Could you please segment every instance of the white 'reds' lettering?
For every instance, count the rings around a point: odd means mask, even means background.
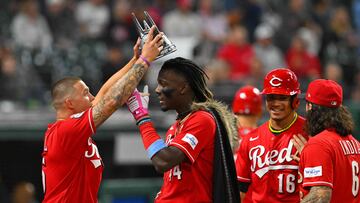
[[[260,178],[264,175],[270,170],[287,169],[298,169],[298,165],[281,165],[283,163],[292,161],[291,154],[293,147],[293,143],[291,142],[290,141],[287,147],[280,150],[280,152],[277,150],[272,150],[265,153],[265,147],[261,145],[258,145],[250,149],[249,153],[249,157],[252,162],[251,167],[251,171],[255,172]],[[280,165],[276,165],[276,164],[280,164]],[[257,171],[255,170],[258,169]]]
[[[87,149],[87,151],[85,151],[85,156],[86,158],[90,158],[95,157],[96,159],[89,160],[93,163],[93,164],[95,168],[99,167],[101,164],[100,156],[98,150],[98,149],[96,145],[92,143],[91,138],[89,138],[88,141],[88,146],[91,146],[91,151],[90,153]]]

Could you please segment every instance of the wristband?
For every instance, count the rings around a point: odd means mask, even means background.
[[[151,122],[145,122],[144,124],[139,126],[140,131],[144,147],[147,152],[147,154],[150,159],[159,151],[164,148],[166,148],[166,144],[165,143],[157,133]]]
[[[147,122],[151,122],[151,121],[150,117],[147,117],[143,118],[135,123],[137,124],[135,125],[139,126]]]
[[[141,55],[138,57],[141,59],[150,67],[151,64],[150,63],[146,58]]]

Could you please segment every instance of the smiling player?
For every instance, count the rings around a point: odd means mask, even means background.
[[[291,141],[294,135],[305,135],[303,128],[305,120],[296,113],[299,103],[297,96],[300,92],[299,83],[295,74],[289,69],[282,68],[272,70],[265,76],[262,94],[266,95],[266,109],[270,115],[270,119],[259,127],[243,138],[237,156],[236,165],[241,197],[246,202],[299,202],[299,188],[297,184],[298,166],[298,162],[292,159],[292,155],[296,154],[296,149]]]

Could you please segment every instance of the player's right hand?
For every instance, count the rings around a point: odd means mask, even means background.
[[[150,62],[152,62],[159,54],[163,48],[163,37],[162,39],[163,34],[162,32],[158,34],[155,36],[153,36],[156,29],[156,27],[154,26],[152,26],[147,36],[147,38],[142,48],[142,53],[140,54]]]
[[[297,161],[300,161],[300,155],[304,147],[307,142],[307,140],[300,134],[296,134],[298,135],[293,135],[293,139],[290,140],[292,141],[294,145],[297,150],[296,154],[291,156],[293,157],[292,158]]]

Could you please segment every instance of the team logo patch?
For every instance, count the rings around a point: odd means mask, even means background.
[[[322,166],[318,166],[316,167],[308,167],[304,169],[304,178],[320,177],[322,176]]]
[[[270,81],[271,86],[276,87],[280,86],[282,82],[282,79],[279,78],[275,76],[273,76],[273,77]]]
[[[198,143],[198,140],[197,139],[194,135],[187,133],[181,140],[188,143],[188,144],[192,147],[193,151]]]

